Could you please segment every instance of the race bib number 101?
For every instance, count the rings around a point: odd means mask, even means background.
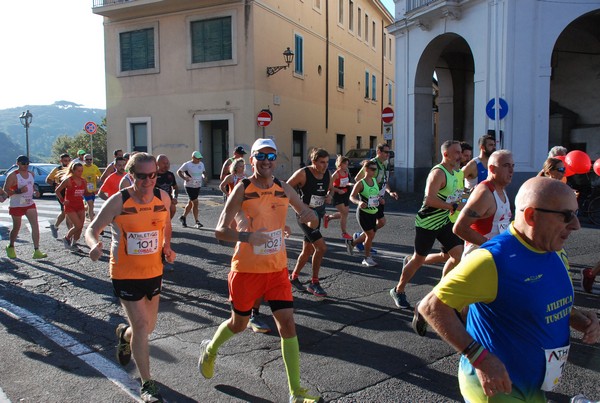
[[[147,255],[156,253],[158,250],[159,232],[157,229],[156,231],[140,232],[134,232],[128,233],[126,238],[127,250],[128,255]]]

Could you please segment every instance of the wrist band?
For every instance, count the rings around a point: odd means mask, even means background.
[[[242,242],[248,243],[250,238],[251,232],[239,232],[238,235],[238,239],[241,243]]]
[[[474,340],[460,353],[463,355],[467,355],[470,349],[472,349],[478,342],[475,340]]]
[[[471,354],[467,355],[466,357],[472,365],[475,361],[476,361],[480,355],[485,349],[483,346],[479,345],[477,349]]]
[[[478,369],[479,364],[481,364],[481,363],[488,354],[488,350],[484,349],[483,350],[478,356],[475,360],[475,361],[470,364],[475,368]]]

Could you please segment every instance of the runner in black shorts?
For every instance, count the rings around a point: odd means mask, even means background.
[[[150,279],[132,280],[122,280],[112,279],[114,295],[121,299],[129,301],[138,301],[145,297],[150,300],[155,296],[161,294],[162,284],[162,276],[158,276]]]
[[[354,185],[350,198],[352,202],[358,205],[356,212],[357,220],[365,236],[364,249],[365,257],[362,262],[363,265],[370,267],[377,266],[377,263],[371,258],[371,246],[377,230],[377,218],[382,197],[375,178],[375,174],[377,170],[377,163],[366,159],[363,163],[363,169],[366,173],[365,177]],[[355,241],[348,239],[346,242],[348,254],[352,255]]]
[[[313,228],[306,225],[300,225],[305,235],[302,249],[290,278],[292,284],[296,289],[309,292],[316,296],[321,298],[327,295],[321,286],[319,280],[319,272],[322,260],[327,248],[323,237],[320,231],[320,219],[325,215],[325,205],[331,202],[331,189],[332,185],[328,168],[329,155],[326,150],[315,148],[311,153],[311,165],[297,170],[287,182],[291,186],[299,191],[303,202],[313,209],[319,218],[318,226]],[[312,277],[311,282],[305,289],[298,277],[300,272],[312,255]]]

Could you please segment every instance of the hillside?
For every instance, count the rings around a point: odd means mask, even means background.
[[[0,168],[7,168],[13,164],[17,155],[26,153],[25,128],[21,125],[19,117],[22,112],[28,110],[34,115],[29,130],[30,155],[33,162],[44,162],[50,157],[52,145],[57,137],[64,135],[73,137],[83,130],[84,124],[90,120],[99,124],[105,116],[105,110],[101,109],[85,108],[80,105],[66,101],[58,101],[51,105],[27,105],[16,108],[0,109]]]

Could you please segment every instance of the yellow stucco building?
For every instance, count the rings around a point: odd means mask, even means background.
[[[274,137],[279,148],[277,175],[285,179],[306,160],[308,150],[316,146],[325,148],[332,154],[343,153],[352,148],[367,148],[383,141],[381,112],[384,107],[394,105],[394,39],[385,28],[394,21],[380,0],[94,0],[92,12],[104,16],[107,100],[108,149],[139,150],[168,155],[175,167],[189,159],[193,150],[202,151],[209,178],[217,178],[222,162],[238,144],[249,148],[257,137]],[[295,54],[288,68],[268,76],[266,67],[287,66],[283,53],[288,47]],[[266,128],[257,126],[257,114],[264,109],[270,110],[274,119]]]

